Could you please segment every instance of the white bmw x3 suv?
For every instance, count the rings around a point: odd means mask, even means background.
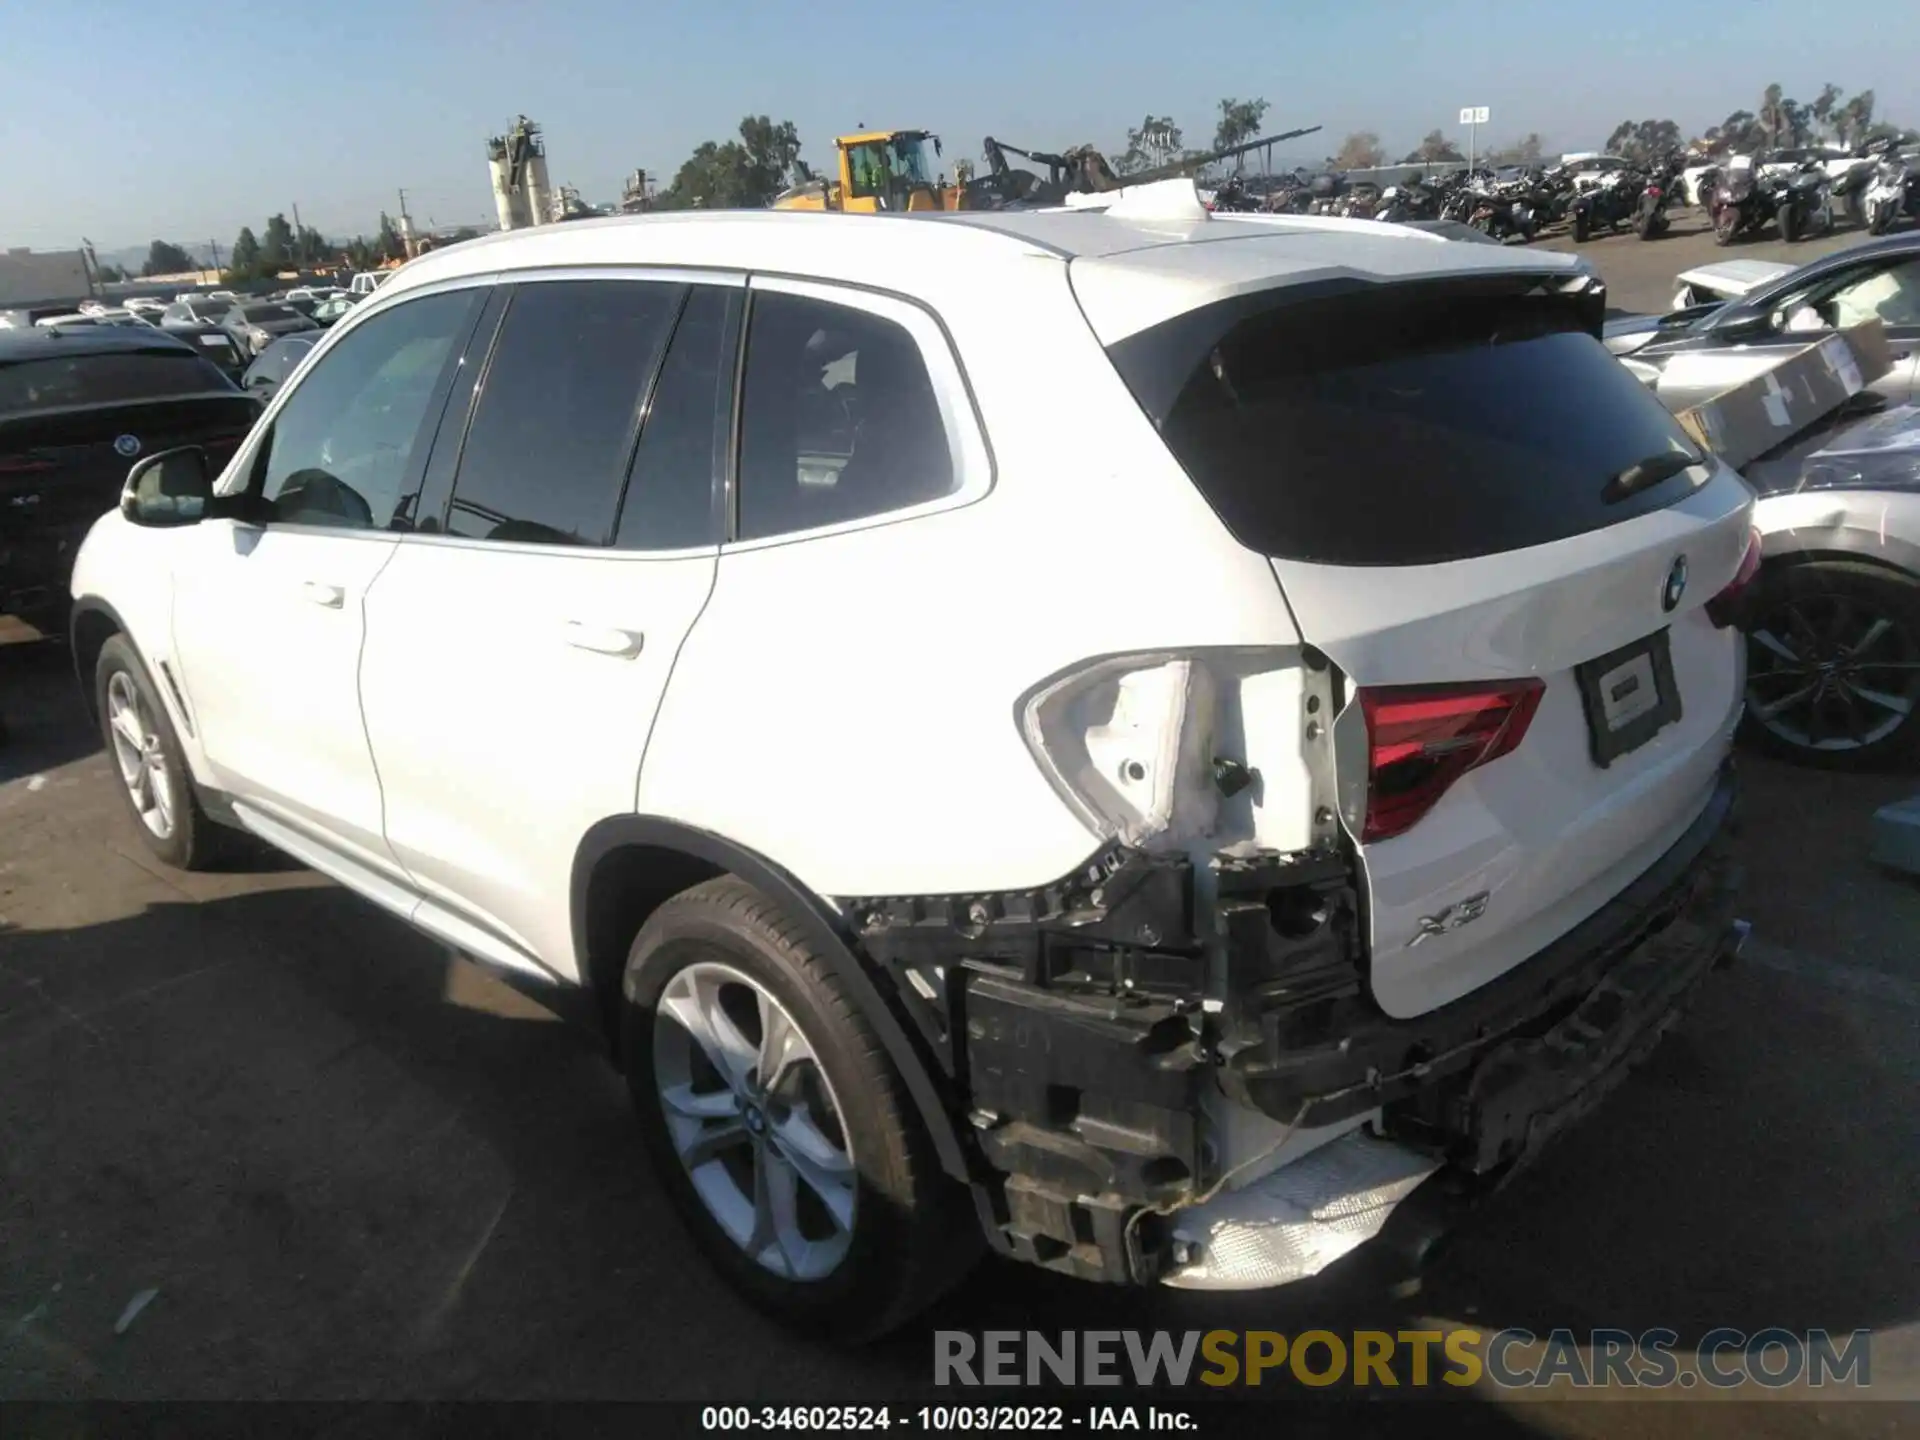
[[[1207,216],[1186,186],[1091,211],[900,217],[733,213],[605,219],[473,241],[416,260],[319,341],[218,476],[194,450],[146,458],[77,558],[73,652],[141,833],[163,860],[200,866],[229,825],[252,832],[592,1026],[628,1075],[643,1135],[696,1240],[738,1287],[773,1312],[847,1338],[884,1331],[927,1303],[981,1248],[1104,1282],[1249,1289],[1308,1275],[1380,1231],[1390,1212],[1462,1204],[1509,1175],[1648,1049],[1701,975],[1737,950],[1729,750],[1744,687],[1732,601],[1757,562],[1742,479],[1703,455],[1599,343],[1602,295],[1569,257],[1460,244],[1372,223]]]

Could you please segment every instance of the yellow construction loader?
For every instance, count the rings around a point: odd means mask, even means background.
[[[868,213],[961,209],[962,187],[948,184],[938,168],[942,151],[939,137],[923,130],[894,130],[856,133],[836,138],[838,178],[806,174],[801,181],[773,199],[773,208]]]

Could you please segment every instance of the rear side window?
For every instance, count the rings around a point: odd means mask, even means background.
[[[446,532],[468,538],[548,544],[599,545],[609,544],[648,389],[687,289],[661,283],[611,280],[538,282],[518,286],[509,304],[464,445]]]
[[[737,537],[748,540],[835,525],[935,500],[955,491],[956,471],[941,409],[917,341],[902,325],[866,310],[808,297],[763,290],[753,299],[747,341],[739,459]]]
[[[1349,565],[1418,565],[1482,556],[1567,539],[1673,503],[1703,481],[1705,471],[1684,467],[1698,452],[1670,414],[1591,334],[1583,317],[1565,297],[1426,286],[1386,288],[1220,313],[1193,312],[1111,346],[1110,355],[1180,463],[1241,544],[1276,558]]]
[[[21,362],[0,368],[0,413],[125,402],[233,389],[224,374],[197,355],[184,352],[133,352],[85,355]]]

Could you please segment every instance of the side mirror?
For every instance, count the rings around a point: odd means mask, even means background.
[[[155,528],[168,528],[194,524],[206,517],[212,498],[212,482],[205,450],[194,445],[158,453],[136,463],[129,472],[120,501],[121,514],[134,525]]]
[[[1794,306],[1785,312],[1781,319],[1780,329],[1787,333],[1806,333],[1822,331],[1830,328],[1816,307],[1803,303]]]

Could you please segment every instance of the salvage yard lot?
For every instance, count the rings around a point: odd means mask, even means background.
[[[1817,239],[1790,244],[1780,241],[1770,229],[1757,238],[1722,247],[1714,243],[1704,209],[1686,209],[1676,212],[1669,233],[1652,241],[1642,241],[1629,229],[1576,246],[1564,233],[1541,242],[1540,248],[1574,252],[1588,256],[1608,283],[1610,306],[1629,312],[1660,313],[1670,308],[1678,273],[1720,260],[1751,259],[1801,264],[1869,238],[1861,229],[1847,228]]]
[[[934,1328],[1411,1329],[1442,1321],[1533,1330],[1674,1327],[1685,1346],[1713,1327],[1875,1329],[1874,1388],[1920,1394],[1920,1115],[1920,886],[1871,869],[1865,857],[1869,814],[1920,785],[1914,776],[1832,777],[1748,760],[1743,847],[1754,936],[1745,964],[1710,979],[1687,1023],[1610,1102],[1476,1219],[1411,1294],[1394,1298],[1360,1265],[1281,1291],[1242,1297],[1099,1292],[1029,1270],[990,1264],[923,1323],[861,1355],[828,1352],[780,1332],[736,1301],[692,1251],[642,1157],[617,1076],[544,1013],[317,875],[263,854],[228,874],[185,876],[154,864],[132,831],[58,651],[0,647],[0,709],[14,732],[0,767],[0,1397],[347,1398],[430,1397],[869,1401],[926,1392]],[[1685,211],[1670,238],[1644,245],[1629,234],[1587,246],[1623,308],[1664,306],[1675,272],[1720,256],[1807,257],[1855,239],[1717,249]],[[1769,1417],[1768,1433],[1891,1433],[1891,1411],[1806,1405]],[[1749,1420],[1689,1405],[1668,1433],[1752,1433]],[[121,1336],[114,1326],[132,1296],[158,1291]],[[1606,1429],[1643,1434],[1653,1422],[1638,1406]],[[1509,1407],[1517,1434],[1556,1427]]]

